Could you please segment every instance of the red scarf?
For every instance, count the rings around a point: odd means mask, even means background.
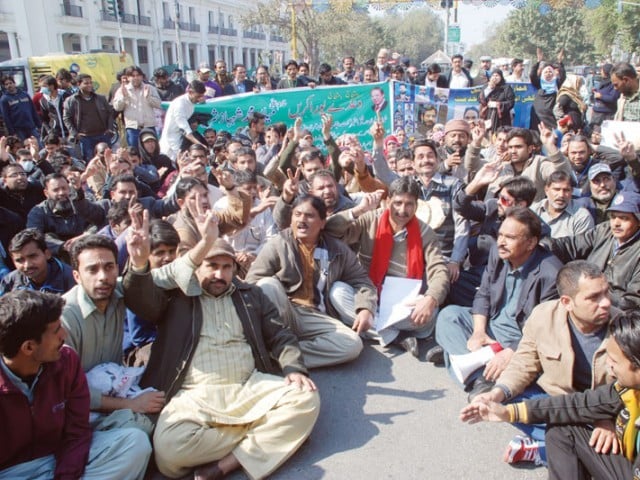
[[[381,215],[376,233],[374,247],[369,272],[369,276],[380,293],[384,279],[386,275],[394,246],[394,233],[389,220],[389,211],[387,208]],[[419,222],[415,216],[406,224],[407,234],[406,240],[407,244],[407,250],[406,254],[407,262],[407,278],[418,279],[422,279],[425,267],[421,235]]]

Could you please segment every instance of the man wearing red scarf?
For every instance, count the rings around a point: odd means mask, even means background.
[[[421,295],[417,298],[412,312],[409,318],[387,330],[381,339],[384,344],[395,342],[417,357],[418,353],[417,338],[425,338],[433,333],[434,321],[440,304],[444,301],[449,289],[449,278],[446,264],[438,245],[437,237],[431,228],[415,216],[421,186],[411,177],[400,177],[391,183],[387,208],[370,211],[374,206],[366,198],[358,207],[334,215],[328,220],[325,228],[328,233],[339,237],[349,245],[357,245],[359,258],[380,293],[385,277],[389,276],[422,280]],[[349,291],[345,288],[341,294],[349,297]],[[335,303],[346,306],[343,301]]]

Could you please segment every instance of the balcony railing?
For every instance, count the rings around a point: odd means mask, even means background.
[[[164,19],[163,22],[163,27],[166,29],[175,29],[175,23],[173,20],[169,19]]]
[[[140,16],[139,15],[138,20],[139,25],[147,26],[151,26],[151,18],[147,16]]]
[[[208,32],[212,34],[216,34],[220,33],[220,30],[218,26],[210,25],[208,27]]]
[[[195,32],[199,32],[200,30],[200,25],[198,24],[186,22],[178,22],[179,27],[181,30]]]
[[[238,33],[236,29],[220,27],[220,32],[222,35],[233,36],[237,36],[237,32]]]
[[[275,42],[285,42],[285,39],[282,37],[278,35],[271,34],[270,37],[271,40]]]
[[[82,18],[83,16],[82,11],[82,7],[80,6],[63,3],[64,4],[61,4],[62,11],[62,15],[65,16],[75,17]]]
[[[266,34],[259,32],[244,31],[243,34],[243,38],[252,39],[262,40],[266,40]]]
[[[117,18],[115,14],[105,10],[101,10],[101,18],[104,22],[105,21],[117,22]]]
[[[124,13],[121,17],[121,21],[124,23],[129,24],[137,24],[137,16],[129,13]]]

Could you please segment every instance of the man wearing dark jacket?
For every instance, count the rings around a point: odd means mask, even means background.
[[[610,76],[613,65],[608,63],[601,66],[601,75],[603,79],[598,88],[594,90],[593,94],[594,102],[591,118],[591,125],[601,125],[604,120],[612,120],[617,110],[617,103],[620,93],[614,87],[611,81]]]
[[[80,74],[77,78],[79,86],[79,91],[71,96],[65,101],[63,119],[69,133],[69,141],[73,143],[79,140],[83,159],[88,162],[93,156],[95,147],[98,143],[104,142],[110,145],[115,112],[105,97],[94,92],[92,78],[89,74]]]
[[[13,163],[5,166],[2,170],[2,176],[3,184],[0,188],[0,206],[12,211],[21,217],[23,225],[26,223],[27,217],[32,208],[39,203],[45,198],[41,187],[28,182],[28,176],[23,166],[17,163]]]
[[[77,353],[64,345],[66,334],[60,319],[64,301],[59,295],[23,290],[9,293],[0,299],[0,416],[4,433],[0,438],[0,479],[31,478],[120,478],[143,479],[152,446],[143,432],[135,429],[116,429],[92,433],[89,421],[89,389]]]
[[[553,253],[564,262],[579,259],[583,259],[598,265],[606,275],[610,288],[611,301],[614,306],[622,310],[640,307],[640,194],[623,190],[615,196],[607,210],[610,216],[609,222],[601,223],[591,230],[578,236],[555,239],[545,239]]]
[[[236,269],[235,253],[229,243],[217,238],[218,230],[214,214],[210,211],[196,219],[202,238],[188,254],[150,274],[148,270],[150,248],[147,214],[142,219],[133,214],[132,232],[128,244],[131,267],[124,277],[125,302],[133,312],[158,325],[159,329],[141,385],[155,387],[165,391],[168,402],[160,414],[154,435],[156,463],[163,474],[174,479],[194,471],[194,478],[220,478],[241,466],[251,478],[265,478],[291,456],[309,435],[319,412],[319,399],[314,383],[309,379],[294,334],[283,326],[276,308],[259,288],[244,283],[233,277]],[[179,290],[175,276],[192,280]],[[163,269],[173,268],[176,274],[162,277]]]
[[[22,141],[32,136],[39,137],[39,130],[41,126],[41,122],[31,98],[26,92],[17,89],[15,82],[12,77],[6,77],[1,81],[5,91],[0,99],[0,109],[7,130],[10,135],[15,135]]]
[[[473,395],[489,391],[510,360],[522,336],[522,328],[533,308],[541,302],[557,298],[556,277],[562,263],[538,244],[541,234],[541,223],[539,218],[527,207],[514,207],[507,212],[499,230],[497,244],[490,252],[488,263],[471,309],[451,305],[442,310],[438,317],[436,329],[436,340],[448,354],[444,359],[448,362],[449,355],[459,355],[476,351],[485,346],[498,343],[502,348],[488,363],[471,374],[465,381],[465,387]]]
[[[84,198],[72,200],[70,196],[71,191],[68,181],[61,173],[49,174],[45,179],[45,194],[47,199],[34,207],[29,213],[27,220],[27,227],[39,229],[45,236],[48,247],[54,255],[58,256],[64,252],[70,252],[71,245],[91,226],[100,227],[104,224],[105,211],[98,205]]]
[[[224,86],[223,93],[224,96],[252,92],[255,86],[254,82],[246,78],[247,74],[246,67],[242,64],[235,64],[232,71],[233,75],[233,81]]]
[[[25,229],[14,236],[8,249],[16,269],[0,280],[0,296],[12,290],[28,289],[60,294],[64,293],[75,285],[71,267],[52,256],[46,244],[44,236],[41,232],[35,229]]]

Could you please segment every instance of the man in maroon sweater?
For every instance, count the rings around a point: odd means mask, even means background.
[[[78,479],[84,475],[93,478],[143,479],[151,449],[147,435],[139,429],[118,429],[93,433],[89,423],[89,392],[86,379],[77,354],[64,344],[66,333],[60,321],[64,300],[57,295],[28,290],[18,290],[0,297],[0,424],[4,433],[0,437],[0,480],[21,478],[38,479]]]

